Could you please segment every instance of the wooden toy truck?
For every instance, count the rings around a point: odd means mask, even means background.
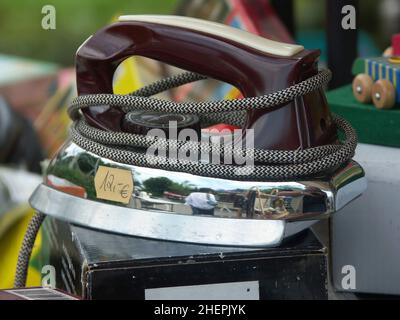
[[[353,92],[356,99],[362,103],[370,103],[372,101],[375,106],[380,109],[388,109],[392,108],[396,105],[400,105],[400,34],[397,34],[392,37],[392,47],[388,48],[382,57],[370,58],[360,58],[356,59],[353,65],[353,73],[355,77],[352,84]]]

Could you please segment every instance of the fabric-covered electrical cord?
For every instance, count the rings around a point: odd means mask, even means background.
[[[270,150],[233,148],[229,145],[171,140],[122,132],[109,132],[95,128],[87,124],[79,110],[90,106],[109,105],[120,108],[126,112],[134,110],[150,110],[169,113],[186,113],[199,115],[201,119],[206,119],[210,122],[221,122],[238,125],[242,125],[245,118],[244,111],[252,109],[265,109],[279,106],[319,88],[327,83],[331,77],[330,70],[321,70],[316,75],[285,89],[261,96],[241,99],[202,102],[194,103],[190,102],[180,103],[152,98],[148,97],[180,85],[194,81],[205,79],[205,76],[188,72],[161,80],[128,95],[99,94],[79,96],[73,100],[68,112],[74,123],[71,127],[70,134],[72,141],[82,148],[97,155],[120,163],[190,173],[198,175],[237,180],[262,180],[269,179],[273,180],[299,178],[316,174],[336,167],[351,159],[354,154],[357,142],[356,133],[349,123],[337,116],[333,116],[333,120],[339,129],[344,132],[345,139],[341,144],[327,145],[301,150]],[[244,166],[216,164],[157,156],[152,156],[139,151],[154,145],[155,141],[160,148],[167,148],[171,144],[180,148],[196,149],[203,152],[215,152],[221,154],[228,151],[253,158],[256,165],[250,169]]]
[[[72,120],[77,120],[80,116],[79,109],[95,106],[108,105],[120,107],[123,111],[128,112],[134,110],[150,110],[168,113],[187,114],[204,114],[226,112],[235,112],[243,110],[247,110],[266,109],[284,104],[300,96],[304,95],[313,91],[328,83],[331,78],[331,72],[328,70],[321,70],[315,75],[290,87],[261,96],[229,100],[222,100],[202,102],[184,102],[182,103],[157,99],[147,97],[189,82],[187,73],[162,80],[150,85],[149,89],[145,87],[136,92],[127,95],[105,94],[84,95],[76,97],[72,102],[69,108],[68,112]],[[206,77],[194,74],[192,79],[199,80],[204,79]],[[147,96],[138,96],[143,93]]]
[[[45,215],[41,213],[36,212],[29,223],[27,230],[24,236],[23,242],[21,248],[19,252],[14,283],[15,288],[25,287],[29,263],[35,240],[44,219]]]

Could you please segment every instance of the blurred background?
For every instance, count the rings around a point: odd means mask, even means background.
[[[17,1],[9,0],[2,0],[0,4],[0,52],[10,54],[57,63],[66,66],[73,65],[74,54],[79,45],[93,32],[110,22],[112,17],[124,14],[164,14],[173,12],[178,4],[178,0],[156,0],[148,1],[126,0],[111,1],[105,0],[87,0],[83,1],[73,0],[60,0],[56,1],[40,0],[21,0]],[[399,30],[400,21],[398,17],[400,10],[400,2],[396,0],[363,0],[357,13],[359,27],[369,35],[379,50],[385,49],[390,43],[390,36]],[[326,21],[325,8],[325,1],[305,0],[295,0],[294,5],[294,16],[297,34],[307,31],[324,30]],[[57,29],[50,32],[42,29],[40,22],[42,18],[41,8],[49,3],[55,6],[57,11]],[[247,0],[250,4],[252,0]]]
[[[18,1],[2,0],[0,4],[0,52],[10,54],[29,57],[35,59],[43,60],[60,64],[66,66],[72,65],[74,61],[74,53],[81,43],[91,34],[111,21],[113,17],[123,14],[164,14],[171,13],[178,2],[174,0],[161,0],[143,1],[121,0],[116,1],[102,0],[88,0],[84,1],[74,0],[60,0],[56,1],[38,0],[24,0]],[[41,12],[42,7],[49,4],[55,6],[57,13],[57,29],[53,31],[43,30],[40,23],[43,16]]]

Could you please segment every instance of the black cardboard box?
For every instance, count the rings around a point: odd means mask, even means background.
[[[41,263],[53,265],[56,271],[56,284],[58,288],[87,299],[270,299],[327,299],[327,254],[326,249],[309,229],[277,248],[259,249],[209,246],[150,240],[101,232],[76,226],[48,217],[45,221],[43,232],[43,243],[41,254]]]

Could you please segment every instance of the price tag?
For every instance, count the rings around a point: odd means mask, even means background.
[[[129,203],[131,196],[133,192],[133,180],[131,170],[113,168],[105,166],[99,166],[94,179],[96,192],[96,197],[102,199],[118,202],[126,204]]]

